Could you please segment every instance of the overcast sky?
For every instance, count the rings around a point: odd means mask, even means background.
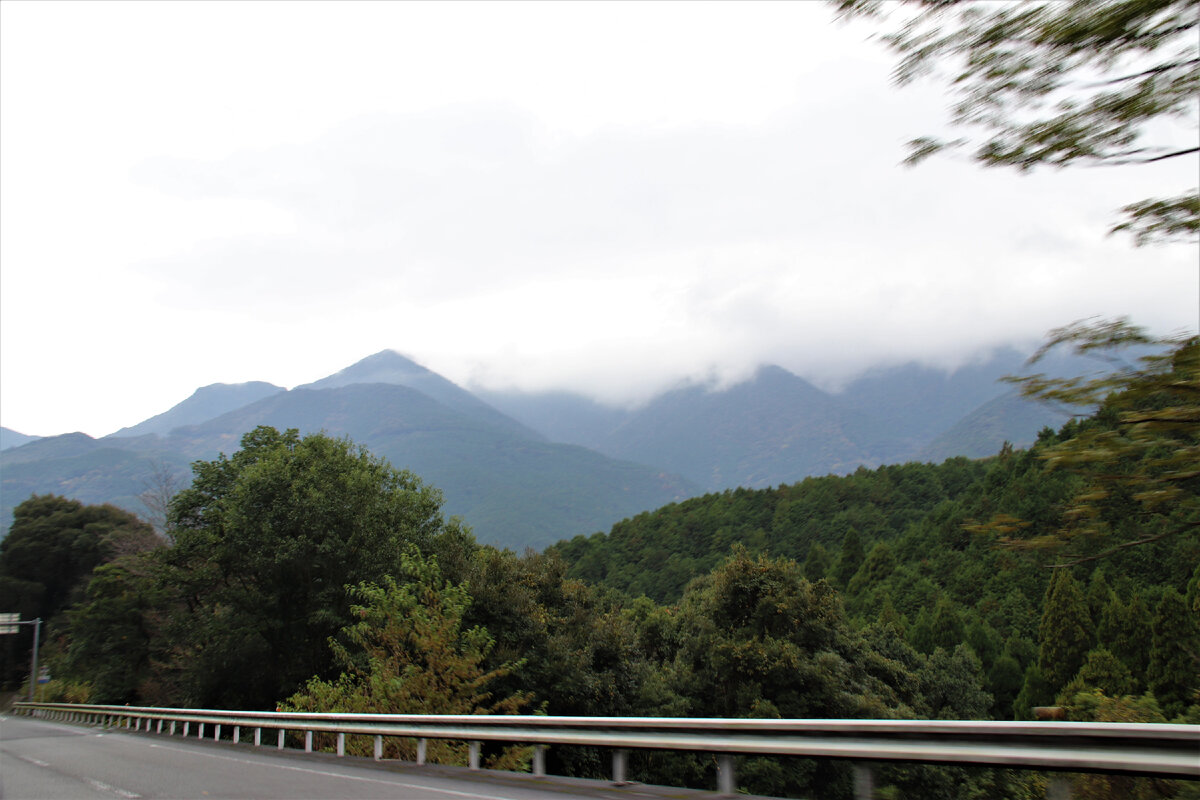
[[[1003,343],[1031,346],[1049,328],[1092,315],[1125,315],[1160,332],[1196,329],[1200,291],[1195,246],[1132,248],[1127,238],[1105,236],[1120,205],[1194,186],[1197,162],[1015,175],[949,159],[901,168],[905,140],[939,129],[947,101],[935,84],[899,89],[889,82],[893,60],[862,25],[840,25],[820,3],[327,3],[5,2],[0,19],[0,424],[29,434],[108,433],[165,410],[205,383],[265,380],[288,388],[317,379],[381,349],[394,348],[465,386],[576,389],[613,402],[631,402],[687,378],[739,379],[761,363],[775,363],[830,386],[867,366],[915,360],[951,367]]]

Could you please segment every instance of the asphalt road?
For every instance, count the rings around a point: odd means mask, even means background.
[[[523,800],[681,800],[715,796],[684,790],[635,785],[618,787],[603,782],[484,772],[347,758],[204,740],[78,726],[0,715],[0,797],[9,800],[147,800],[175,798],[250,800]]]

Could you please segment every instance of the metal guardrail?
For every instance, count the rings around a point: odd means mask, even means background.
[[[14,713],[69,722],[88,722],[125,727],[175,733],[178,724],[188,736],[193,724],[202,739],[209,724],[218,740],[223,725],[233,727],[233,739],[241,742],[241,728],[252,729],[254,745],[262,745],[262,729],[277,730],[277,747],[284,747],[285,731],[305,731],[306,750],[311,750],[313,732],[338,733],[338,755],[344,755],[344,735],[374,735],[376,759],[380,757],[382,736],[418,738],[418,763],[424,763],[424,739],[449,739],[470,741],[470,767],[479,768],[479,741],[491,741],[535,745],[534,773],[544,775],[544,747],[551,744],[613,747],[614,781],[625,782],[625,754],[628,748],[711,752],[719,755],[721,791],[733,793],[733,755],[783,755],[871,762],[888,761],[1079,772],[1101,772],[1200,780],[1200,726],[1132,723],[858,720],[509,716],[366,714],[266,712],[44,703],[15,703]]]

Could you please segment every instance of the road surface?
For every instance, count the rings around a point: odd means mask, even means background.
[[[715,796],[686,790],[635,785],[616,787],[603,782],[498,773],[344,758],[226,742],[71,725],[5,715],[0,717],[0,798],[7,800],[173,800],[177,798],[248,800],[577,800],[683,800]]]

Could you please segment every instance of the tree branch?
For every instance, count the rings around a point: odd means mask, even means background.
[[[1200,147],[1193,147],[1190,148],[1165,154],[1135,162],[1133,163],[1151,163],[1164,160],[1175,157],[1200,152]]]
[[[1200,57],[1189,60],[1164,64],[1136,73],[1098,82],[1085,84],[1079,84],[1080,88],[1092,89],[1121,83],[1190,66],[1200,65]]]
[[[1097,554],[1077,557],[1072,561],[1050,565],[1049,569],[1062,569],[1105,558],[1124,549],[1160,540],[1174,534],[1173,530],[1167,530],[1160,533],[1139,539],[1121,543]],[[1200,526],[1200,522],[1191,522],[1191,526]]]

